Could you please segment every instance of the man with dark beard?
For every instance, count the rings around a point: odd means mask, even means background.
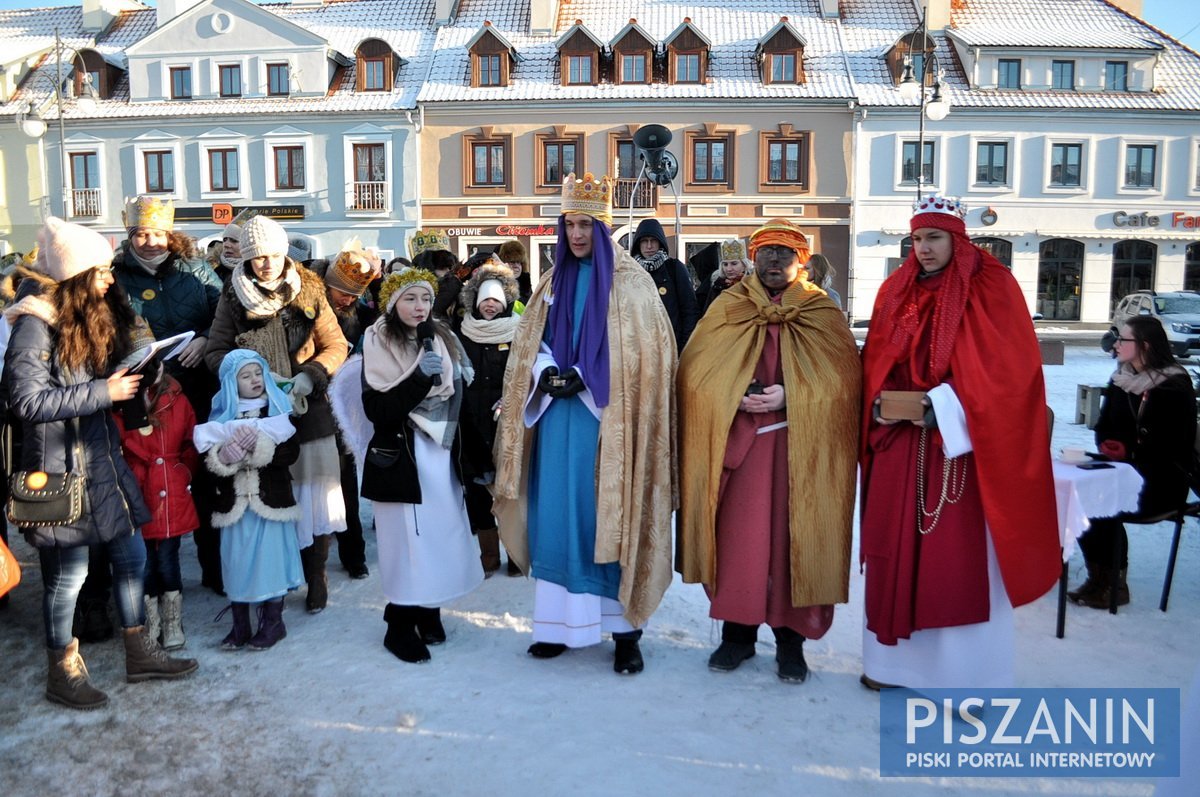
[[[360,240],[356,238],[347,242],[333,260],[317,260],[308,262],[309,267],[324,279],[328,301],[344,336],[351,346],[351,354],[360,353],[363,333],[378,318],[378,310],[361,301],[362,294],[378,275],[378,259],[363,249]],[[336,533],[339,559],[352,579],[366,579],[370,572],[365,562],[365,544],[359,512],[359,492],[356,468],[351,450],[339,432],[337,436],[342,491],[346,504],[347,531]]]

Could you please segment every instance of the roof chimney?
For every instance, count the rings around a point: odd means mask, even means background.
[[[821,12],[821,16],[828,19],[837,18],[840,16],[839,0],[820,0]]]
[[[132,0],[82,0],[82,28],[85,32],[98,33],[106,30],[115,18],[123,11],[141,10],[146,7]]]
[[[941,31],[948,27],[951,19],[951,0],[912,0],[919,15],[923,11],[923,6],[928,30],[933,31]]]
[[[157,0],[157,26],[159,29],[181,14],[199,3],[200,0]]]
[[[1130,14],[1139,18],[1143,18],[1143,0],[1109,0],[1112,4],[1120,8]]]

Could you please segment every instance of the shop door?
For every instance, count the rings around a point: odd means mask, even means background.
[[[1052,239],[1043,242],[1040,247],[1036,312],[1041,313],[1044,319],[1075,321],[1080,320],[1080,295],[1085,246],[1080,242],[1068,239]]]

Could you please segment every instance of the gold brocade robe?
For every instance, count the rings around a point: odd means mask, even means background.
[[[652,278],[618,245],[614,244],[616,260],[607,316],[610,374],[610,401],[601,414],[596,475],[597,499],[595,563],[620,563],[621,577],[618,597],[627,620],[636,627],[643,625],[658,605],[672,578],[671,513],[678,505],[674,384],[677,359],[674,333]],[[534,387],[531,374],[547,321],[551,270],[542,277],[519,324],[508,359],[504,381],[503,406],[494,449],[496,468],[493,508],[506,549],[523,571],[528,573],[527,502],[530,460],[537,428],[527,429],[524,423],[525,403]]]
[[[802,278],[785,289],[780,305],[774,304],[756,275],[751,274],[721,294],[700,321],[681,356],[677,382],[680,417],[681,498],[677,566],[685,581],[715,587],[718,576],[716,557],[716,522],[719,488],[730,427],[762,352],[768,324],[780,323],[780,358],[783,371],[787,421],[791,590],[791,602],[796,608],[847,602],[860,418],[861,369],[856,345],[839,308],[816,286]]]

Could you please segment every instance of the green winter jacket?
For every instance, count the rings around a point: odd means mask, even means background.
[[[173,253],[160,267],[153,277],[131,258],[127,258],[127,249],[123,246],[113,259],[114,277],[125,291],[135,312],[144,318],[158,340],[191,330],[199,336],[207,336],[219,301],[222,283],[209,265],[201,260],[186,260]]]

